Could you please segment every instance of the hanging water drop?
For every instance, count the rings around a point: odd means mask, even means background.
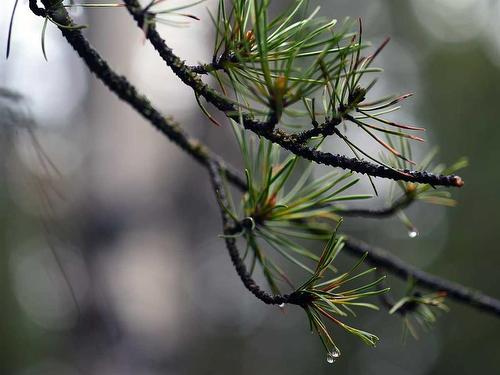
[[[332,349],[331,353],[330,353],[333,358],[339,358],[340,356],[340,352],[337,348],[333,348],[335,349]]]
[[[419,234],[418,230],[415,228],[413,228],[409,230],[408,235],[411,238],[416,238]]]
[[[329,364],[333,364],[340,356],[340,351],[339,353],[338,349],[334,348],[331,352],[327,354],[327,361]]]

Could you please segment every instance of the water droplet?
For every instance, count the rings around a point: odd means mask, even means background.
[[[409,230],[408,235],[411,238],[416,238],[419,234],[418,230],[415,228],[413,228]]]
[[[327,362],[331,364],[332,364],[340,357],[340,353],[335,347],[331,352],[327,354]]]
[[[282,303],[278,305],[278,307],[283,309],[285,307],[285,303]]]

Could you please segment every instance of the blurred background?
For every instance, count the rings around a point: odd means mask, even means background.
[[[277,309],[262,304],[243,288],[217,235],[221,232],[220,219],[205,170],[169,142],[93,77],[50,22],[46,34],[47,63],[39,46],[43,20],[30,13],[26,1],[21,0],[14,22],[10,59],[0,58],[0,87],[24,95],[24,102],[1,97],[0,110],[0,373],[22,375],[55,374],[316,374],[325,373],[364,374],[497,374],[500,355],[500,320],[450,301],[451,312],[441,316],[434,329],[402,344],[400,319],[384,312],[361,314],[356,326],[378,334],[382,342],[373,350],[340,331],[335,338],[344,354],[334,365],[327,364],[319,339],[309,333],[305,313],[294,308]],[[500,298],[498,271],[500,256],[498,236],[500,202],[497,143],[500,136],[500,2],[493,0],[336,0],[311,2],[322,5],[322,14],[331,18],[363,17],[366,38],[378,44],[388,35],[393,39],[377,64],[386,70],[378,89],[386,93],[415,91],[416,95],[397,116],[427,128],[428,145],[421,146],[420,155],[432,145],[440,145],[439,159],[449,164],[465,154],[470,160],[470,167],[460,173],[466,181],[465,188],[452,191],[460,204],[451,210],[418,204],[407,211],[421,235],[410,240],[404,227],[396,219],[382,220],[347,219],[345,231],[395,254],[426,270]],[[86,35],[112,66],[151,98],[165,114],[173,115],[188,131],[240,166],[240,160],[229,127],[215,128],[201,115],[190,89],[182,85],[162,63],[124,9],[78,10],[71,11],[78,23],[89,24]],[[192,64],[211,59],[213,30],[206,8],[215,9],[216,0],[209,0],[190,11],[202,19],[183,29],[160,25],[160,31],[177,53]],[[0,49],[4,54],[13,0],[3,0],[0,15]],[[55,172],[34,142],[34,138],[60,172]],[[340,264],[350,265],[354,259],[345,256]],[[29,131],[32,118],[36,124],[34,132]],[[385,202],[377,199],[372,204],[379,207]],[[289,2],[275,1],[277,8]]]

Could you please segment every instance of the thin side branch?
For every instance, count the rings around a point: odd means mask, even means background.
[[[267,304],[273,305],[290,304],[301,305],[303,302],[300,297],[300,293],[293,293],[289,295],[272,295],[264,291],[254,280],[248,271],[241,257],[236,244],[236,239],[232,236],[238,223],[232,223],[230,218],[224,208],[228,206],[226,195],[223,184],[220,177],[220,169],[215,162],[209,162],[208,168],[212,185],[218,201],[222,220],[226,246],[228,250],[231,260],[237,272],[245,287],[260,300]]]
[[[350,208],[340,209],[336,211],[339,215],[351,217],[378,218],[387,218],[392,216],[411,205],[414,199],[411,195],[406,194],[401,197],[389,206],[384,208],[376,209],[358,209]]]

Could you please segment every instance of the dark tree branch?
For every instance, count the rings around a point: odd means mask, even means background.
[[[406,208],[414,202],[414,196],[407,194],[405,194],[398,199],[389,206],[384,208],[376,209],[356,209],[350,208],[340,209],[335,212],[343,216],[353,217],[376,218],[384,218],[391,217],[399,211]]]
[[[373,247],[353,238],[347,238],[345,248],[352,254],[359,256],[367,253],[367,261],[375,266],[383,268],[389,272],[403,279],[412,277],[419,286],[436,291],[443,291],[447,293],[449,297],[457,301],[473,307],[480,310],[500,317],[500,301],[494,298],[488,296],[481,292],[450,281],[428,273],[417,268],[405,262],[399,258],[384,250]]]
[[[215,62],[213,63],[188,66],[188,69],[197,74],[205,75],[217,70],[223,70],[223,67],[220,62]]]
[[[208,168],[213,189],[217,197],[221,214],[223,227],[223,232],[226,237],[224,239],[232,262],[241,280],[246,288],[260,300],[267,304],[278,304],[285,303],[286,298],[282,296],[273,296],[262,290],[252,278],[240,256],[239,251],[237,248],[235,238],[231,237],[234,231],[229,217],[223,207],[227,207],[228,205],[225,191],[219,174],[218,167],[215,163],[209,162]]]
[[[188,66],[188,68],[192,71],[197,74],[201,74],[203,75],[207,74],[211,71],[215,70],[212,64],[202,64],[198,65]]]
[[[249,273],[241,257],[236,244],[236,240],[233,236],[236,227],[239,227],[239,223],[232,223],[230,218],[224,208],[228,206],[226,195],[220,176],[220,169],[215,162],[208,162],[208,168],[213,188],[218,200],[222,220],[226,246],[233,264],[237,272],[245,287],[260,300],[267,304],[275,305],[288,304],[302,305],[304,302],[300,297],[301,293],[293,293],[289,295],[271,295],[260,288]]]
[[[225,199],[217,172],[225,173],[229,181],[242,191],[246,191],[246,183],[231,169],[225,167],[222,160],[198,142],[188,138],[175,122],[162,116],[151,104],[146,97],[138,93],[125,77],[117,75],[91,46],[78,29],[74,29],[74,24],[59,0],[41,0],[46,10],[39,8],[35,0],[30,0],[30,7],[34,14],[44,17],[49,16],[60,25],[59,28],[63,35],[84,61],[89,69],[112,91],[131,106],[154,126],[196,160],[209,169],[214,187],[219,193],[219,199]],[[444,291],[457,301],[495,315],[500,316],[500,301],[474,290],[429,274],[416,268],[384,250],[373,248],[357,240],[351,238],[346,241],[346,250],[352,254],[361,255],[368,253],[368,261],[374,265],[380,266],[397,276],[405,279],[410,276],[421,286],[434,290]],[[239,256],[234,239],[226,238],[226,242],[232,261],[246,287],[260,299],[269,304],[291,303],[301,305],[300,296],[294,295],[272,296],[260,289],[251,278]],[[294,144],[292,140],[276,131],[270,134],[263,132],[278,143],[293,149],[297,154],[312,160],[326,158],[323,154]],[[179,64],[176,69],[186,70],[188,76],[183,78],[200,83],[201,90],[210,91],[195,74],[191,72],[167,49],[167,55],[171,55],[173,66]],[[461,180],[458,176],[441,176],[427,175],[423,171],[419,178],[439,182],[432,184],[437,185],[443,183],[443,178],[448,179],[448,184],[456,186]],[[367,167],[365,162],[355,161],[362,164],[362,170],[378,170],[376,176],[401,179],[389,173],[398,173],[376,166]],[[231,233],[228,219],[223,212],[224,233]],[[351,170],[351,160],[344,157],[345,161],[337,165]],[[228,112],[232,108],[230,103],[221,101],[220,106],[228,106]],[[258,124],[249,128],[260,135]],[[137,13],[133,8],[129,8],[132,14]],[[126,0],[128,4],[136,1]],[[153,30],[153,36],[158,34]],[[414,177],[416,172],[412,172]]]
[[[317,163],[340,168],[367,175],[374,177],[378,177],[401,181],[413,182],[433,185],[434,186],[454,186],[458,187],[463,186],[463,180],[458,176],[453,175],[451,176],[435,175],[424,171],[413,171],[407,170],[399,171],[354,158],[349,158],[343,155],[322,152],[294,142],[293,137],[283,133],[278,130],[271,133],[264,133],[258,130],[256,133],[268,139],[293,153],[306,159]]]
[[[47,13],[45,9],[38,7],[37,0],[29,0],[29,6],[31,11],[36,15],[42,17],[46,17]],[[44,5],[47,9],[47,4],[44,3]]]
[[[257,121],[248,114],[244,114],[242,118],[244,127],[297,155],[317,163],[340,168],[376,177],[436,185],[461,187],[464,183],[460,177],[453,175],[449,176],[437,175],[425,172],[407,170],[399,171],[365,161],[337,154],[333,154],[312,149],[295,140],[295,135],[287,134],[278,130],[273,131],[273,124]],[[128,10],[140,28],[146,30],[146,36],[164,61],[181,80],[218,109],[226,113],[228,117],[238,122],[240,121],[239,111],[233,103],[207,86],[196,73],[189,68],[171,49],[157,31],[154,24],[137,0],[124,0]]]

